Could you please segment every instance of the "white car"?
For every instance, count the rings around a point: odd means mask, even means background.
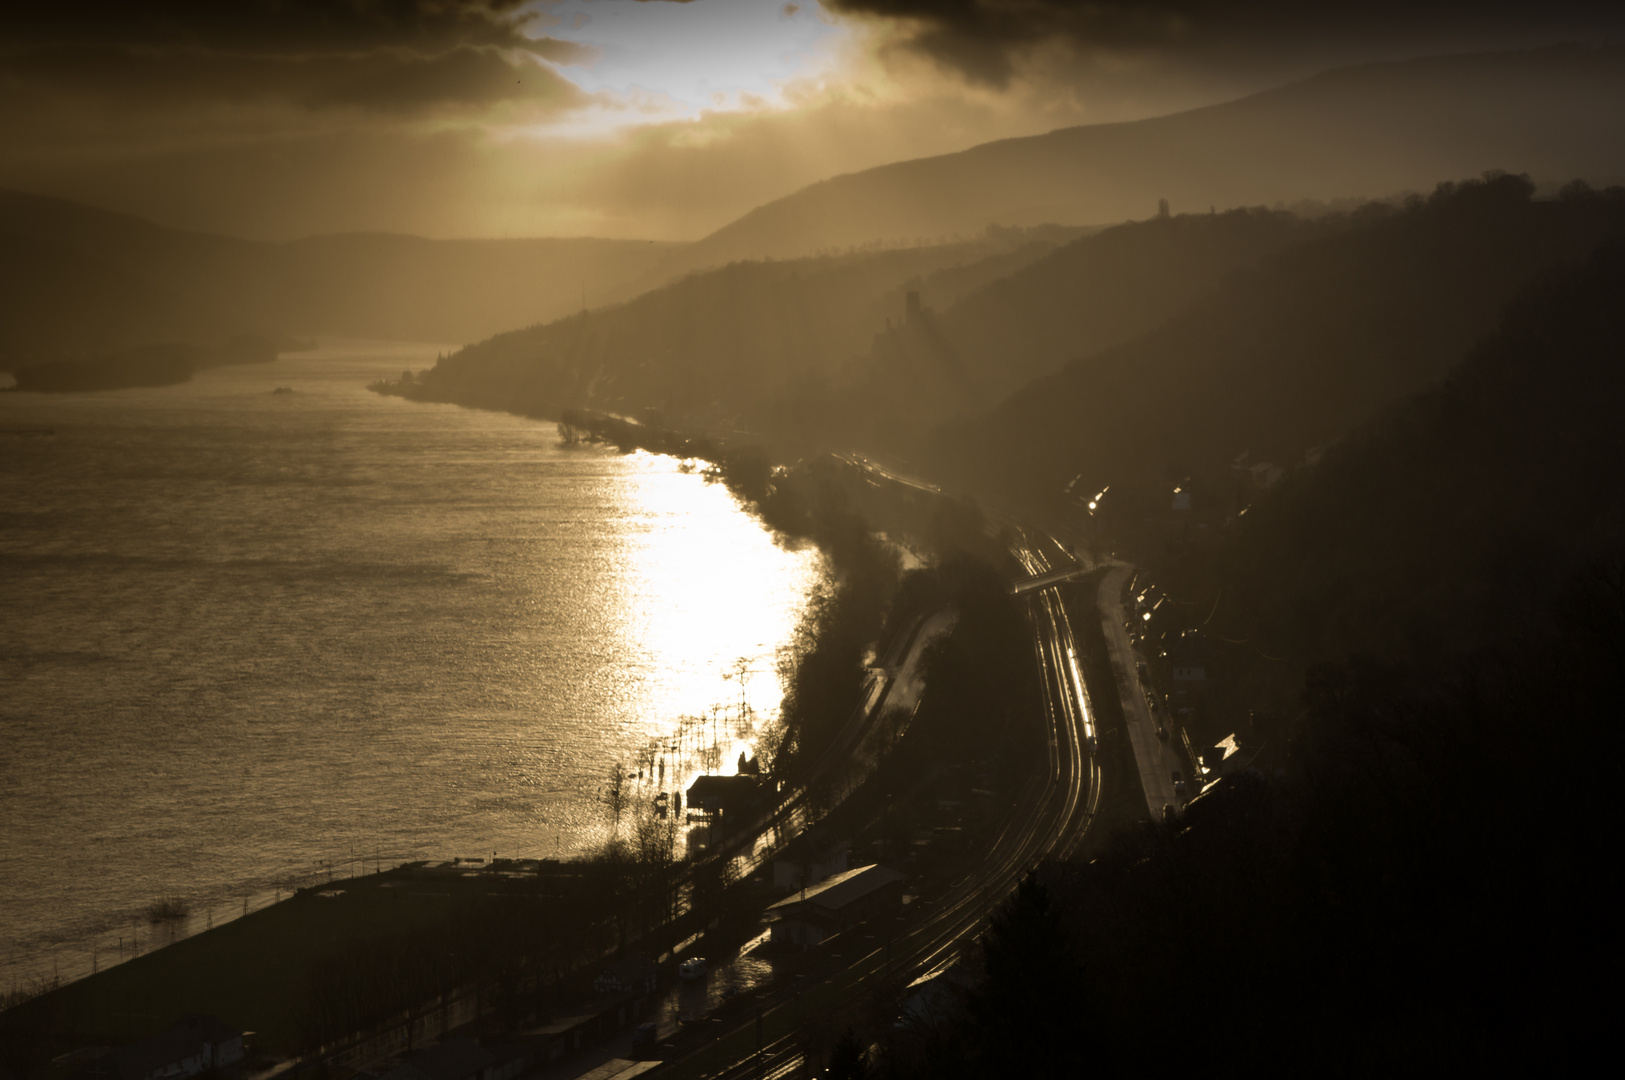
[[[696,980],[704,977],[706,973],[706,959],[702,957],[691,957],[679,963],[678,974],[681,979],[688,980]]]

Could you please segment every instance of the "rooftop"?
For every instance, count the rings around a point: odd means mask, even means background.
[[[834,911],[889,884],[907,879],[907,875],[878,864],[871,864],[834,875],[823,882],[776,903],[767,908],[769,912],[780,911],[803,903]]]

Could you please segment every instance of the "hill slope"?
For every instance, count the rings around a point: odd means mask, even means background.
[[[902,162],[824,181],[767,204],[680,252],[661,272],[669,274],[744,258],[790,257],[874,241],[978,233],[990,223],[1104,223],[1149,216],[1162,196],[1178,211],[1266,204],[1308,198],[1371,196],[1428,188],[1440,177],[1471,175],[1494,169],[1603,180],[1625,176],[1625,47],[1590,48],[1570,46],[1529,52],[1442,57],[1342,69],[1230,103],[1139,122],[1085,126],[981,145],[957,154]]]
[[[1625,501],[1609,473],[1625,456],[1625,432],[1617,418],[1625,393],[1625,329],[1615,311],[1625,290],[1625,243],[1614,242],[1593,253],[1585,262],[1540,279],[1509,308],[1500,326],[1439,384],[1330,449],[1316,468],[1295,474],[1249,517],[1223,585],[1236,600],[1213,620],[1218,633],[1260,641],[1268,651],[1305,663],[1357,653],[1377,655],[1397,647],[1429,660],[1495,641],[1518,639],[1572,576],[1625,550]]]
[[[778,423],[807,429],[804,438],[857,443],[879,449],[898,450],[923,430],[956,413],[978,413],[1035,378],[1051,373],[1066,361],[1124,343],[1153,330],[1217,287],[1225,278],[1287,248],[1347,226],[1340,218],[1309,223],[1288,213],[1239,210],[1217,215],[1192,215],[1120,225],[1083,238],[964,295],[939,314],[928,307],[878,338],[867,362],[823,400],[787,402]]]
[[[1284,251],[1228,283],[1162,328],[1127,344],[1080,360],[1022,390],[991,413],[939,430],[923,451],[944,469],[990,490],[1055,493],[1077,473],[1090,492],[1112,483],[1116,504],[1129,520],[1156,512],[1163,484],[1191,476],[1212,502],[1229,503],[1229,461],[1241,451],[1290,465],[1310,448],[1338,437],[1391,403],[1441,377],[1448,363],[1494,326],[1504,305],[1538,273],[1584,256],[1599,243],[1625,232],[1625,190],[1536,202],[1523,178],[1444,186],[1423,204],[1358,220],[1353,227]]]
[[[1143,1065],[1147,1044],[1171,1060],[1201,1058],[1222,1044],[1259,1071],[1366,1076],[1402,1061],[1497,1074],[1581,1071],[1608,1036],[1611,1008],[1591,988],[1608,979],[1609,954],[1593,944],[1613,905],[1594,868],[1611,843],[1609,785],[1575,780],[1575,747],[1613,756],[1619,743],[1617,672],[1625,658],[1625,502],[1609,474],[1623,452],[1616,408],[1625,388],[1625,327],[1614,312],[1625,289],[1625,247],[1616,244],[1531,289],[1447,380],[1334,451],[1260,508],[1261,517],[1224,546],[1240,570],[1202,583],[1224,592],[1212,636],[1259,634],[1295,662],[1284,666],[1246,646],[1209,656],[1208,679],[1237,684],[1242,657],[1294,681],[1272,736],[1245,744],[1261,767],[1230,774],[1167,823],[1122,831],[1087,865],[1048,864],[994,917],[964,1006],[888,1052],[884,1074],[897,1080],[1124,1071]],[[1168,1024],[1168,995],[1199,971],[1223,995]],[[1451,650],[1417,651],[1418,637],[1451,642]]]
[[[949,301],[1049,253],[1064,234],[1050,230],[1023,244],[1017,235],[982,242],[780,262],[745,262],[694,275],[607,310],[586,312],[546,325],[501,335],[445,358],[413,385],[400,388],[410,396],[541,415],[575,404],[628,411],[655,408],[683,414],[692,422],[735,418],[768,401],[823,383],[869,350],[877,334],[904,312],[906,290],[917,290]]]

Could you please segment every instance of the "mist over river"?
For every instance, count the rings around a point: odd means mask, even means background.
[[[652,739],[669,749],[680,716],[739,710],[741,687],[759,718],[775,714],[781,693],[774,666],[823,570],[815,551],[785,549],[722,488],[668,459],[560,444],[551,423],[371,395],[365,383],[434,362],[434,346],[347,344],[260,365],[203,371],[188,385],[73,395],[0,394],[0,990],[58,970],[65,979],[118,958],[118,938],[151,937],[144,909],[163,895],[188,901],[194,930],[299,883],[407,860],[571,855],[600,840],[607,818],[596,796],[613,761],[632,763]],[[725,772],[747,732],[724,724]],[[671,784],[695,762],[671,754]]]

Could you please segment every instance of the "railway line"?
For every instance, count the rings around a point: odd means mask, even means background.
[[[932,895],[918,896],[907,925],[887,941],[846,960],[842,968],[824,975],[825,982],[855,990],[874,978],[914,984],[945,971],[981,932],[993,910],[1011,894],[1023,876],[1045,858],[1065,858],[1075,853],[1084,841],[1100,802],[1101,774],[1093,751],[1099,741],[1080,667],[1077,646],[1065,606],[1052,589],[1034,589],[1028,595],[1028,621],[1041,682],[1046,723],[1046,767],[1024,786],[997,836],[976,869]],[[759,1080],[804,1075],[803,1049],[794,1033],[779,1037],[713,1075],[716,1080]],[[1036,540],[1018,527],[1012,554],[1033,577],[1057,575],[1056,554],[1070,562],[1060,545],[1041,533]],[[794,996],[778,992],[763,1003],[763,1016],[788,1006]],[[679,1075],[682,1066],[675,1062],[669,1075]]]

